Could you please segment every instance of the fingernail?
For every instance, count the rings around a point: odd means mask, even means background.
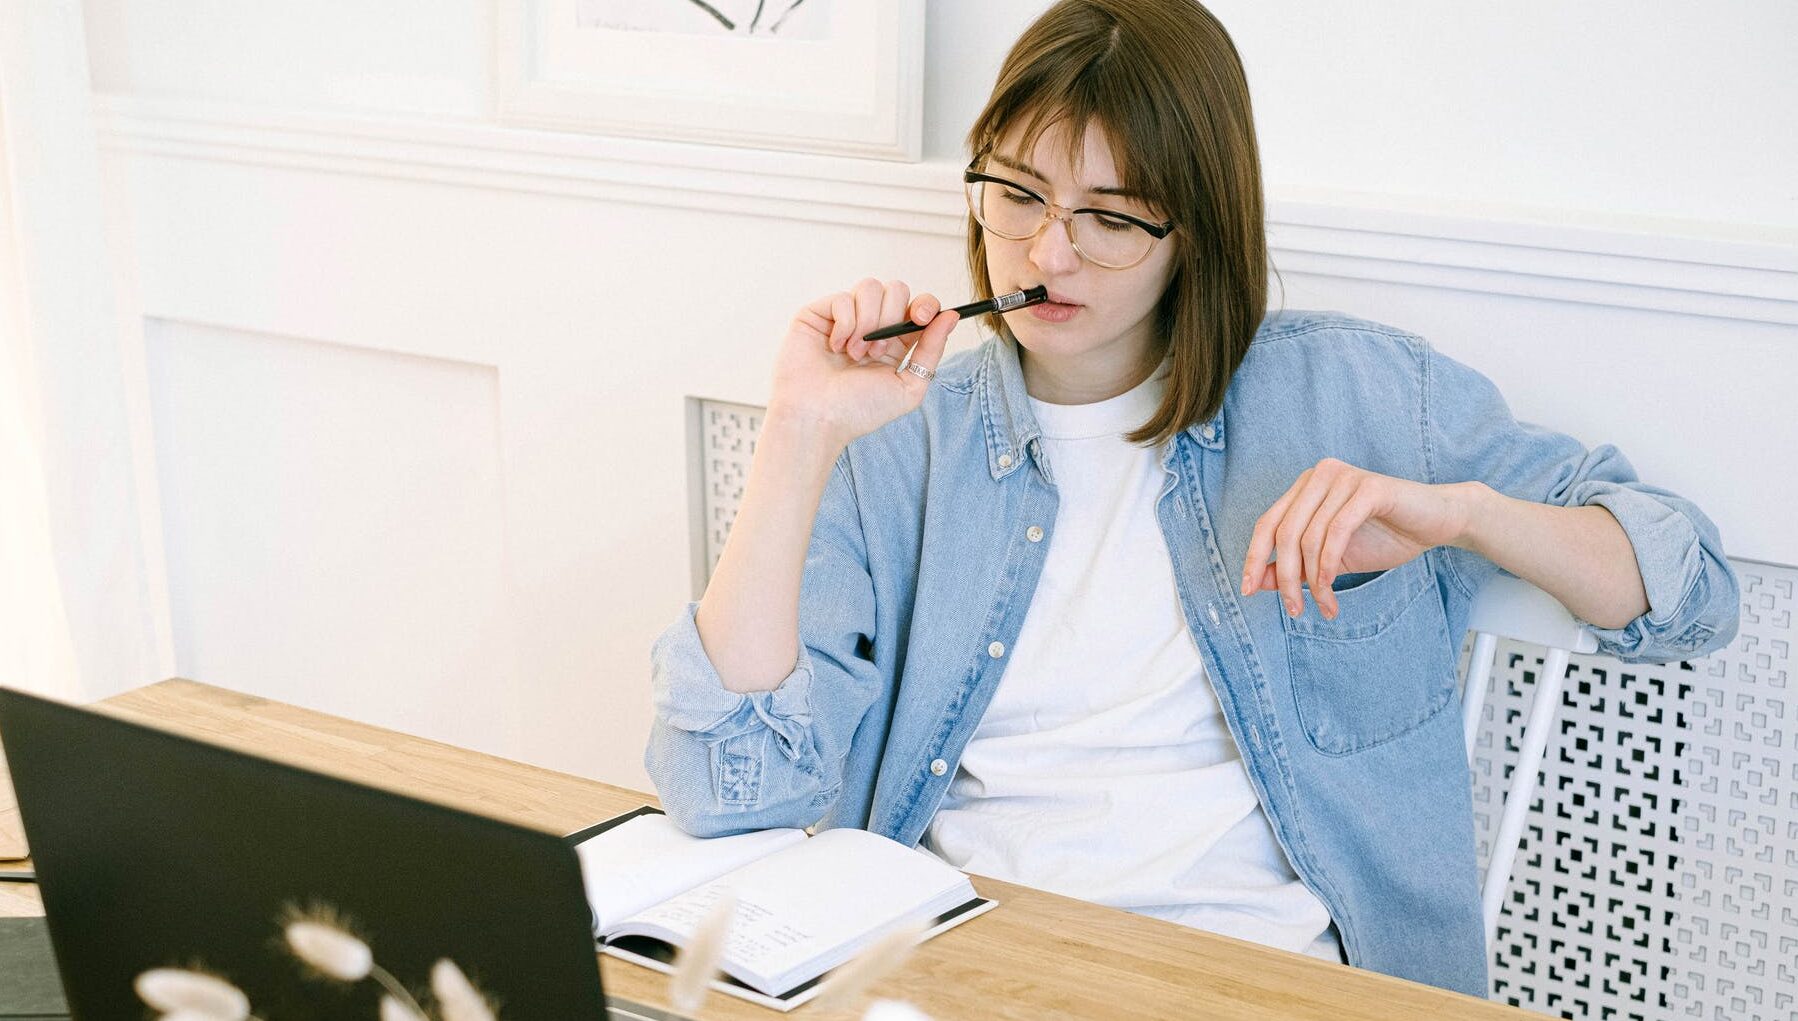
[[[1285,599],[1284,602],[1286,610],[1289,616],[1297,617],[1298,613],[1298,609],[1294,601],[1290,599]]]
[[[1250,580],[1249,576],[1245,574],[1243,577],[1241,584],[1241,594],[1245,596],[1250,593]]]

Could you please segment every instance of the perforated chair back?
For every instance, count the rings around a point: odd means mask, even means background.
[[[1510,877],[1556,710],[1559,706],[1571,652],[1590,653],[1597,649],[1597,641],[1557,599],[1531,583],[1501,571],[1481,588],[1471,606],[1467,629],[1476,635],[1463,689],[1464,736],[1471,762],[1499,638],[1511,639],[1545,647],[1544,666],[1537,679],[1518,759],[1505,798],[1500,825],[1493,841],[1482,888],[1482,911],[1488,947],[1492,944],[1503,899]]]

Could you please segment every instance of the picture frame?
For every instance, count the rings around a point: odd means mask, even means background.
[[[496,0],[494,46],[498,117],[504,124],[580,132],[917,162],[921,157],[926,0],[565,0]]]

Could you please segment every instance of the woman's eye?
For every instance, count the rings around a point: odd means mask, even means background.
[[[1039,201],[1035,196],[1027,193],[1022,193],[1014,192],[1008,189],[1002,189],[1002,194],[1007,200],[1019,205],[1030,204],[1037,204]]]
[[[1100,215],[1095,218],[1106,229],[1115,232],[1121,232],[1131,230],[1135,225],[1128,221]]]

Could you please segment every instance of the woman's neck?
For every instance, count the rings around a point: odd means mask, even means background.
[[[1082,405],[1107,400],[1129,391],[1147,380],[1163,359],[1164,352],[1149,350],[1137,352],[1123,351],[1114,354],[1102,349],[1074,357],[1029,352],[1019,345],[1018,354],[1026,391],[1030,397],[1049,404],[1064,405]]]

